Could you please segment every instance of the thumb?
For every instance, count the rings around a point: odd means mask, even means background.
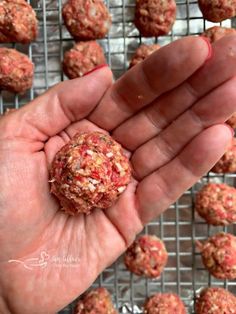
[[[45,93],[34,100],[27,105],[0,120],[0,137],[20,137],[31,140],[44,142],[50,137],[60,132],[73,122],[80,120],[89,114],[97,105],[106,91],[112,83],[112,73],[108,66],[104,66],[81,78],[63,82],[58,84],[50,89]]]

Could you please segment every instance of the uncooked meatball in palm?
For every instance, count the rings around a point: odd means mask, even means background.
[[[68,143],[59,150],[55,157],[51,167],[51,191],[59,200],[62,208],[66,213],[71,214],[83,213],[88,214],[95,208],[103,209],[107,209],[115,203],[120,195],[125,191],[127,186],[131,179],[131,168],[128,159],[124,153],[121,146],[108,135],[98,132],[86,132],[76,134]]]
[[[168,256],[164,243],[160,239],[153,235],[143,235],[138,238],[127,250],[125,254],[124,261],[127,268],[136,275],[149,277],[150,278],[158,278],[161,274],[167,262]]]
[[[161,0],[163,1],[155,0],[136,0],[135,17],[135,24],[142,36],[146,37],[159,36],[168,34],[172,27],[175,21],[176,15],[176,4],[174,0]]]
[[[84,42],[76,43],[73,48],[65,52],[63,63],[63,70],[66,75],[71,79],[75,78],[80,77],[89,72],[98,66],[106,64],[105,56],[103,50],[99,44],[95,41],[88,41]]]
[[[30,42],[36,39],[38,32],[38,23],[35,12],[31,6],[24,0],[2,0],[0,3],[0,43],[16,42],[25,44]]]
[[[160,49],[160,45],[156,44],[147,45],[145,44],[141,44],[137,49],[130,62],[130,68],[141,62],[147,58],[151,54],[159,49]]]
[[[104,38],[108,32],[111,25],[111,18],[107,8],[102,0],[68,0],[63,7],[62,13],[64,20],[66,26],[71,35],[77,40],[92,40],[97,39]]]

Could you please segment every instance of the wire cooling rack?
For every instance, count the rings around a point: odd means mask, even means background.
[[[146,297],[158,292],[174,292],[179,294],[185,303],[189,313],[194,313],[193,308],[194,299],[198,291],[203,287],[214,285],[225,287],[236,294],[236,282],[217,280],[210,276],[201,263],[200,255],[197,251],[194,244],[196,239],[202,240],[220,230],[236,233],[236,225],[225,228],[210,227],[197,216],[193,209],[193,203],[196,192],[203,184],[209,181],[218,182],[225,182],[234,186],[235,175],[215,175],[210,173],[188,191],[160,217],[145,227],[144,233],[155,234],[164,240],[169,254],[168,264],[160,279],[156,280],[141,279],[127,271],[124,266],[121,258],[103,272],[92,286],[105,286],[111,293],[115,304],[120,313],[142,313],[141,307]],[[63,24],[61,13],[63,2],[59,0],[31,0],[31,4],[35,10],[39,21],[40,33],[37,41],[29,45],[4,45],[16,49],[29,55],[35,65],[35,78],[33,88],[23,96],[14,95],[6,92],[0,93],[0,114],[8,108],[19,108],[45,91],[51,86],[65,78],[61,70],[61,62],[65,50],[73,46],[73,41]],[[130,58],[140,43],[157,43],[164,45],[172,41],[188,35],[197,35],[210,26],[217,25],[203,20],[196,1],[184,0],[177,0],[177,18],[170,35],[157,38],[142,38],[132,22],[135,4],[133,0],[108,0],[107,4],[113,19],[112,27],[108,36],[103,40],[99,41],[103,47],[109,64],[116,79],[120,77],[128,68]],[[223,26],[234,27],[234,20],[227,20],[222,23]],[[66,307],[61,313],[72,313],[73,304]]]

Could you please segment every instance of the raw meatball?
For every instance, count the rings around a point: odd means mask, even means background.
[[[25,44],[35,40],[38,34],[38,23],[35,12],[29,4],[24,0],[0,0],[0,42],[3,43],[12,42],[16,42]]]
[[[157,44],[145,45],[147,44],[142,44],[142,45],[138,47],[136,51],[131,60],[130,64],[130,68],[141,62],[145,59],[155,51],[159,49],[160,47],[161,46]]]
[[[124,261],[126,266],[129,270],[137,275],[141,276],[145,276],[151,278],[155,278],[159,277],[163,270],[167,262],[168,256],[164,243],[160,239],[153,235],[143,235],[138,238],[127,250],[125,254]]]
[[[236,14],[236,0],[198,0],[198,2],[199,6],[204,18],[209,21],[214,22],[220,22],[226,19],[233,18]]]
[[[232,128],[236,128],[236,113],[235,113],[230,117],[231,118],[227,120],[227,122]]]
[[[201,191],[196,196],[195,208],[199,215],[206,220],[208,224],[215,225],[215,226],[219,225],[224,226],[229,224],[236,223],[236,189],[226,184],[221,184],[209,183],[203,187]]]
[[[109,293],[105,288],[101,287],[92,290],[83,296],[78,302],[75,308],[74,313],[75,314],[118,314],[114,307],[112,303],[110,294]]]
[[[179,297],[178,295],[171,293],[166,293],[160,294],[162,293],[158,293],[153,296],[147,300],[144,306],[144,314],[186,314],[186,310],[184,305],[182,301]]]
[[[27,56],[21,53],[14,49],[0,48],[0,90],[6,90],[17,93],[23,93],[32,86],[34,71],[34,66]]]
[[[236,279],[236,237],[231,234],[221,232],[209,238],[203,243],[197,242],[197,245],[201,252],[202,258],[203,263],[210,273],[215,277],[219,279]]]
[[[206,37],[211,41],[209,42],[213,43],[222,38],[223,37],[231,35],[236,35],[236,30],[233,28],[229,28],[217,26],[213,26],[213,27],[206,29],[202,36]]]
[[[236,297],[231,293],[225,289],[216,287],[210,287],[212,288],[207,288],[201,291],[200,295],[198,298],[197,297],[195,311],[196,309],[196,314],[236,314]]]
[[[100,45],[95,41],[89,41],[87,42],[81,42],[74,45],[74,47],[65,53],[63,63],[63,69],[64,73],[68,76],[68,78],[72,79],[83,76],[86,73],[92,70],[97,66],[107,63],[102,49]]]
[[[217,173],[232,173],[236,172],[236,138],[233,138],[232,143],[225,153],[212,169],[211,171]]]
[[[109,136],[99,132],[87,132],[89,133],[76,134],[69,143],[64,146],[55,156],[51,169],[51,192],[57,196],[61,204],[63,210],[70,214],[83,213],[89,214],[91,210],[95,208],[106,209],[113,205],[119,196],[126,188],[131,178],[131,170],[128,159],[124,154],[120,145]]]
[[[73,37],[78,40],[90,40],[102,38],[107,34],[111,25],[111,18],[107,8],[102,0],[69,0],[64,6],[62,12],[65,24],[68,30]]]
[[[155,0],[136,0],[135,17],[135,24],[142,36],[146,37],[159,36],[168,34],[174,23],[176,16],[176,4],[174,0],[161,0],[163,1]]]

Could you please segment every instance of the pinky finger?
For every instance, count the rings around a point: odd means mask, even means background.
[[[142,180],[138,186],[136,193],[139,216],[143,224],[145,224],[159,215],[167,208],[202,176],[211,169],[224,153],[227,147],[230,143],[232,139],[232,133],[229,127],[225,125],[215,125],[205,130],[192,140],[177,157],[167,164]]]

